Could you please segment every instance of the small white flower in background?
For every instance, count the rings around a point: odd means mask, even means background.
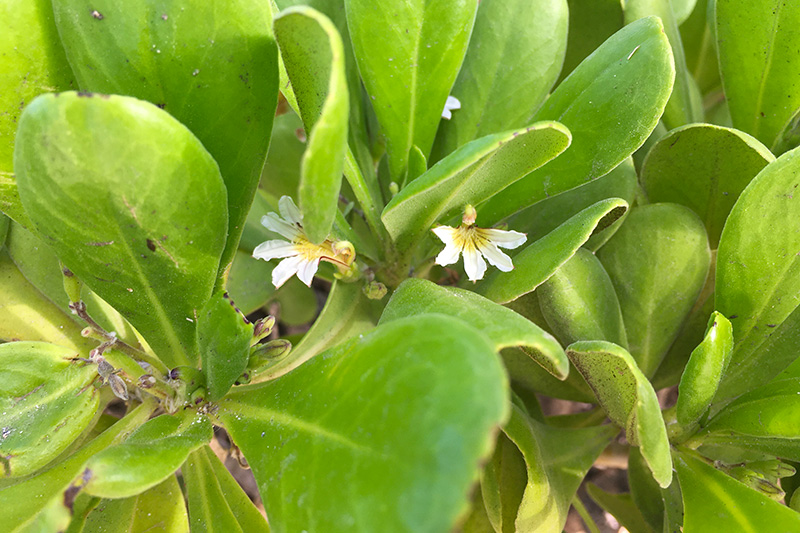
[[[511,271],[514,267],[511,259],[498,248],[515,249],[523,244],[527,239],[526,235],[520,232],[481,228],[474,226],[477,214],[474,207],[469,205],[465,207],[462,223],[459,227],[439,226],[431,230],[447,245],[437,256],[435,260],[436,264],[444,266],[458,262],[459,255],[463,255],[465,271],[469,280],[474,282],[483,278],[487,268],[484,258],[503,272]]]
[[[266,228],[286,238],[289,242],[282,240],[271,240],[260,244],[253,251],[253,258],[268,260],[280,258],[284,259],[272,270],[272,284],[278,289],[294,274],[309,287],[322,259],[345,269],[349,268],[354,258],[354,251],[350,242],[342,241],[335,243],[328,239],[317,246],[308,240],[302,226],[302,214],[289,196],[282,196],[279,201],[280,216],[275,213],[269,213],[261,218],[261,222]]]
[[[452,111],[461,109],[461,103],[457,98],[452,96],[448,96],[442,113],[442,118],[450,120],[452,117]]]

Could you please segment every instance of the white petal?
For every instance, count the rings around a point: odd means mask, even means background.
[[[470,281],[476,281],[482,279],[486,271],[487,266],[483,258],[475,248],[465,248],[463,252],[465,271]]]
[[[452,118],[452,114],[451,110],[446,107],[445,107],[441,115],[443,119],[445,119],[449,120]]]
[[[498,248],[494,243],[489,242],[480,248],[479,250],[493,266],[504,272],[510,272],[514,267],[511,258],[501,251]]]
[[[493,243],[500,247],[508,249],[514,249],[521,245],[527,240],[527,236],[523,233],[496,229],[484,229],[483,232]]]
[[[305,284],[310,287],[314,276],[316,274],[320,260],[321,259],[317,258],[309,261],[307,260],[298,267],[297,274],[298,278]]]
[[[301,232],[297,226],[284,220],[274,213],[269,213],[261,218],[261,224],[269,230],[282,236],[290,240],[296,240],[297,237],[301,235]]]
[[[450,243],[448,243],[445,247],[437,256],[434,262],[439,265],[444,266],[452,264],[458,261],[459,253],[460,255],[461,250]]]
[[[448,96],[442,113],[442,118],[448,119],[448,120],[452,118],[451,110],[457,110],[461,108],[461,103],[457,98],[452,96]]]
[[[279,210],[282,217],[287,221],[294,224],[300,224],[302,220],[302,216],[299,210],[293,201],[291,197],[284,195],[279,199]]]
[[[307,261],[301,256],[297,256],[285,259],[278,264],[272,271],[272,282],[276,289],[282,286],[292,275],[297,274],[302,262],[303,263]]]
[[[271,240],[259,244],[254,250],[252,254],[254,258],[268,260],[279,258],[284,258],[294,256],[298,254],[298,252],[295,245],[286,241],[280,240]]]
[[[454,235],[457,230],[458,229],[447,226],[439,226],[430,230],[443,242],[448,245],[452,245],[454,239]]]

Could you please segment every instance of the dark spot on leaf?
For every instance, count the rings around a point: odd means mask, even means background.
[[[764,112],[760,112],[760,116],[762,117],[766,117],[765,116]]]
[[[160,109],[164,109],[166,107],[166,103],[158,103],[156,104]]]
[[[62,270],[62,274],[66,277],[73,277],[74,275],[67,267],[63,267]]]
[[[767,327],[773,328],[777,326],[776,324],[767,324]]]
[[[731,319],[735,319],[738,318],[738,315],[737,315],[733,314],[735,315],[731,315],[727,318]]]
[[[92,97],[93,95],[93,93],[92,92],[84,91],[79,91],[77,94],[78,97]]]
[[[151,252],[155,252],[156,248],[155,242],[149,238],[145,240],[148,248]]]

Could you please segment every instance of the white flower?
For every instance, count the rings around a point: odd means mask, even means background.
[[[498,248],[515,249],[523,244],[527,239],[526,235],[520,232],[481,228],[475,226],[475,209],[471,206],[466,206],[463,221],[459,227],[439,226],[431,230],[444,242],[446,247],[436,256],[435,263],[444,266],[457,262],[460,254],[463,254],[465,271],[469,280],[474,282],[483,278],[487,268],[484,257],[494,266],[504,272],[512,271],[514,267],[511,259]]]
[[[461,103],[456,97],[452,96],[448,96],[442,113],[442,118],[450,120],[452,117],[452,111],[461,109]]]
[[[322,259],[346,268],[353,262],[352,245],[346,242],[334,243],[327,238],[322,244],[316,245],[308,240],[302,226],[302,216],[290,196],[282,196],[279,201],[280,216],[275,213],[269,213],[261,218],[261,222],[266,228],[286,238],[289,242],[282,240],[271,240],[260,244],[253,250],[253,257],[266,260],[280,258],[284,259],[272,270],[272,283],[278,289],[294,274],[309,287]]]

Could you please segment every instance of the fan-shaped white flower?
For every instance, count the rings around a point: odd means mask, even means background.
[[[466,206],[462,224],[458,227],[441,226],[431,229],[445,244],[445,248],[436,256],[435,263],[444,266],[458,262],[459,255],[463,255],[465,271],[469,280],[474,282],[482,279],[486,271],[487,267],[484,257],[494,266],[504,272],[512,271],[514,267],[511,258],[498,248],[514,249],[523,244],[527,238],[525,234],[518,232],[495,229],[479,228],[474,225],[476,216],[475,209],[471,206]]]
[[[302,227],[302,215],[290,196],[282,196],[279,201],[280,216],[275,213],[269,213],[261,218],[261,222],[266,228],[286,238],[289,242],[282,240],[271,240],[260,244],[253,250],[253,258],[268,260],[280,258],[284,259],[272,270],[272,284],[278,289],[294,274],[309,287],[322,259],[347,269],[352,264],[354,257],[352,245],[344,241],[335,243],[328,239],[318,245],[309,241]]]

